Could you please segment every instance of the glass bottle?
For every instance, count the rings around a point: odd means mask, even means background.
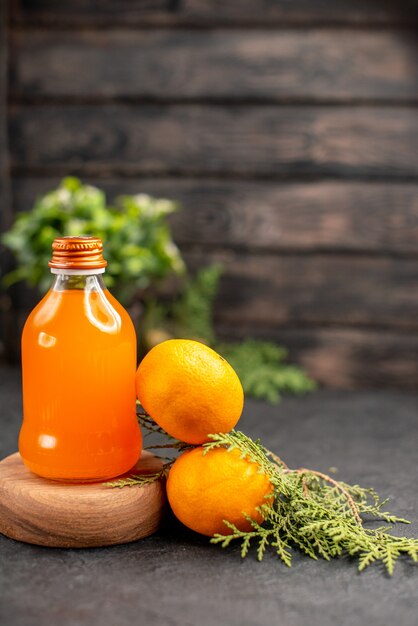
[[[88,482],[105,480],[123,473],[133,467],[140,456],[142,440],[136,417],[135,373],[136,369],[136,335],[130,316],[105,287],[101,276],[107,264],[102,255],[102,241],[94,237],[63,237],[55,240],[52,246],[53,256],[49,264],[55,278],[50,289],[28,317],[22,335],[23,408],[24,417],[19,439],[19,451],[24,462],[30,470],[43,477],[68,482]]]

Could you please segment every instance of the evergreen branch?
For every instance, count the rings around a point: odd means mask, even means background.
[[[266,455],[272,459],[277,466],[283,468],[287,470],[289,469],[288,465],[277,455],[274,453],[268,450],[266,450]]]
[[[229,532],[215,535],[210,541],[225,547],[234,541],[240,542],[242,557],[247,555],[251,545],[255,544],[257,558],[261,560],[270,546],[287,566],[291,566],[292,548],[297,548],[313,559],[320,557],[328,560],[345,554],[357,557],[360,572],[377,560],[383,563],[389,575],[393,574],[395,563],[402,554],[407,555],[414,561],[418,561],[418,539],[394,536],[389,534],[390,527],[371,529],[364,526],[361,514],[371,515],[387,522],[409,522],[381,510],[386,501],[381,501],[375,491],[337,481],[321,472],[304,468],[292,470],[276,455],[262,446],[259,441],[253,441],[238,430],[225,434],[210,435],[211,441],[203,445],[206,451],[224,446],[227,450],[238,449],[243,457],[259,465],[259,471],[267,475],[274,488],[274,499],[268,499],[258,510],[264,520],[263,525],[247,517],[253,529],[245,533],[225,520]]]
[[[221,343],[215,343],[214,347],[216,351],[223,355],[236,371],[240,379],[246,395],[266,400],[274,405],[279,401],[283,392],[298,395],[311,391],[316,388],[316,383],[308,377],[302,369],[294,365],[285,363],[286,353],[285,349],[271,342],[252,339],[248,339],[238,343],[225,342]]]
[[[381,509],[387,501],[381,500],[374,490],[336,480],[321,472],[304,468],[290,469],[282,459],[262,445],[259,440],[253,440],[240,431],[210,435],[208,442],[203,444],[204,454],[218,448],[240,451],[240,457],[258,465],[258,471],[268,477],[273,488],[273,498],[270,492],[258,510],[264,522],[260,523],[248,516],[244,516],[251,525],[250,531],[243,531],[225,519],[225,534],[219,533],[211,537],[211,542],[226,548],[233,542],[239,542],[242,557],[246,557],[254,547],[257,559],[262,560],[269,549],[273,550],[285,565],[291,566],[293,549],[298,549],[312,559],[323,558],[327,560],[345,555],[358,558],[359,572],[375,562],[382,562],[390,576],[393,572],[396,562],[402,554],[409,556],[414,562],[418,562],[418,539],[394,536],[389,533],[390,527],[368,528],[362,516],[380,519],[387,523],[410,523]],[[105,485],[110,487],[143,486],[165,477],[175,459],[170,459],[159,472],[152,474],[131,474]],[[195,447],[168,436],[147,414],[142,412],[138,416],[141,426],[148,432],[166,435],[167,443],[148,447],[156,449],[174,449],[181,451]]]
[[[119,488],[137,486],[143,487],[167,477],[168,470],[172,463],[170,462],[163,465],[162,469],[154,473],[140,474],[131,473],[114,481],[103,483],[104,487]]]
[[[176,439],[167,433],[159,426],[156,423],[145,411],[137,410],[137,417],[139,425],[146,431],[144,437],[154,434],[164,436],[164,438],[169,440],[169,442],[165,444],[152,444],[144,446],[144,450],[169,449],[177,450],[179,452],[183,452],[194,447],[194,446]]]
[[[149,434],[159,434],[166,438],[170,439],[174,439],[159,426],[156,423],[144,410],[137,409],[136,413],[138,422],[141,427],[146,431],[145,436]]]
[[[173,441],[172,443],[166,444],[158,444],[146,446],[145,445],[144,450],[167,449],[174,449],[180,451],[178,452],[183,452],[190,449],[196,447],[193,445],[178,441]]]
[[[309,495],[308,489],[306,485],[305,476],[307,474],[313,474],[319,477],[323,480],[331,484],[344,495],[351,509],[355,519],[360,526],[362,523],[359,512],[354,500],[350,494],[341,483],[339,483],[327,475],[321,472],[302,468],[295,470],[285,469],[284,472],[296,472],[304,475],[302,479],[305,495]]]

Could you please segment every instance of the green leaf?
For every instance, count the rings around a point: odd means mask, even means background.
[[[172,274],[183,272],[184,265],[179,251],[172,240],[170,230],[166,220],[167,216],[179,207],[169,200],[153,198],[147,195],[125,196],[116,207],[107,205],[103,191],[74,177],[67,177],[62,180],[59,186],[37,199],[32,210],[20,213],[9,231],[3,235],[2,242],[15,254],[17,269],[5,279],[9,285],[18,280],[26,280],[29,284],[38,286],[41,291],[46,290],[52,281],[47,263],[50,257],[52,240],[58,236],[96,235],[103,239],[105,256],[108,262],[106,278],[107,284],[115,288],[115,295],[128,307],[138,292]]]
[[[217,263],[199,270],[193,278],[188,278],[185,283],[180,297],[174,305],[172,309],[172,314],[176,327],[177,335],[201,340],[209,345],[214,343],[215,339],[213,324],[213,312],[214,300],[216,296],[219,282],[222,271],[222,266]]]
[[[303,394],[316,388],[315,382],[311,379],[297,366],[285,364],[283,361],[286,356],[286,350],[270,342],[249,339],[240,343],[225,343],[217,344],[216,348],[235,369],[242,383],[245,393],[254,397],[266,400],[271,403],[278,403],[282,393]]]

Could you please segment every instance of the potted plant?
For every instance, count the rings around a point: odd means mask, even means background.
[[[108,267],[104,277],[107,285],[118,299],[130,312],[139,329],[140,347],[142,353],[160,341],[172,337],[186,337],[200,340],[221,351],[236,369],[248,394],[275,402],[279,400],[281,392],[302,393],[313,388],[314,384],[300,368],[285,363],[286,351],[273,343],[254,340],[234,343],[220,343],[214,330],[213,309],[222,268],[216,265],[203,268],[193,276],[188,275],[181,253],[173,241],[167,217],[179,208],[172,200],[156,198],[143,194],[121,196],[108,206],[104,192],[73,177],[63,179],[57,188],[38,198],[32,210],[20,213],[9,231],[2,236],[2,243],[14,253],[17,268],[5,275],[3,282],[7,287],[21,280],[41,293],[49,288],[51,281],[48,263],[54,238],[60,236],[97,235],[104,241]],[[164,280],[174,276],[181,277],[180,285],[173,297],[164,300],[158,293],[158,287]]]

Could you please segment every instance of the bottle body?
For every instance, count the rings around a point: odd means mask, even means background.
[[[19,450],[25,464],[35,473],[47,478],[65,481],[96,481],[108,479],[129,470],[139,458],[142,441],[135,410],[136,334],[128,314],[104,286],[99,275],[69,275],[62,273],[57,276],[51,289],[27,318],[22,337],[22,366],[24,419],[19,438]]]

